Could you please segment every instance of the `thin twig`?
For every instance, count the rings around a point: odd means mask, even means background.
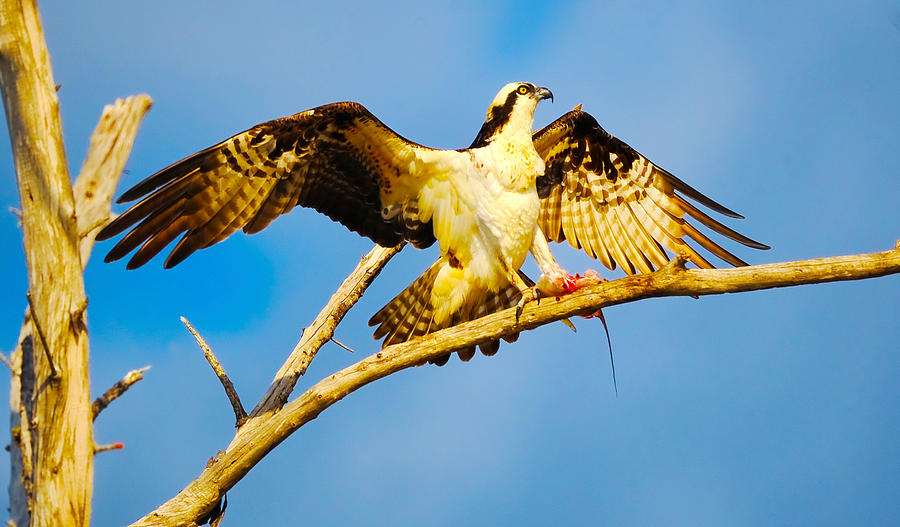
[[[120,442],[119,443],[115,443],[104,445],[95,445],[94,450],[94,455],[104,452],[115,450],[120,450],[124,448],[124,444]]]
[[[58,373],[51,356],[50,349],[35,309],[34,303],[30,292],[26,292],[26,297],[31,313],[31,320],[38,333],[44,352],[50,368],[50,379],[55,379],[58,377]]]
[[[329,407],[361,387],[398,371],[418,365],[454,350],[494,340],[506,335],[530,329],[567,317],[594,312],[605,307],[653,297],[721,294],[836,281],[855,280],[900,273],[900,246],[898,249],[879,253],[752,266],[732,269],[682,269],[677,266],[670,266],[649,274],[631,276],[587,287],[553,301],[544,301],[540,305],[528,304],[519,321],[512,308],[436,332],[408,342],[390,346],[320,381],[299,397],[284,405],[281,410],[252,417],[237,433],[225,451],[220,452],[198,477],[177,495],[132,525],[187,525],[209,513],[224,493],[232,488],[269,452],[291,434]]]
[[[92,402],[92,410],[93,420],[96,420],[97,416],[113,401],[123,394],[134,384],[143,379],[143,374],[150,369],[150,365],[145,367],[128,372],[121,380],[117,382]]]
[[[240,428],[242,424],[246,421],[248,416],[232,383],[221,364],[205,341],[184,316],[179,318],[189,331],[194,337],[203,351],[208,362],[219,379],[233,408],[236,420],[236,427]]]
[[[332,336],[329,340],[340,347],[351,353],[354,353],[354,350],[342,343]]]
[[[0,362],[1,362],[9,369],[11,373],[16,374],[15,370],[11,361],[1,352],[0,353]]]

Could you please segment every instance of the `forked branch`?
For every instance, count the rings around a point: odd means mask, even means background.
[[[633,276],[588,287],[554,301],[544,301],[539,305],[529,304],[517,322],[514,308],[446,329],[406,343],[391,346],[318,382],[303,394],[280,409],[251,417],[237,432],[230,445],[210,462],[199,476],[177,495],[133,525],[191,525],[208,513],[228,490],[247,474],[264,456],[304,424],[347,395],[367,384],[401,370],[440,356],[449,351],[474,345],[575,315],[594,312],[601,308],[651,297],[711,295],[826,282],[871,278],[900,272],[900,246],[894,250],[878,253],[771,264],[732,269],[688,270],[674,264],[651,274]]]

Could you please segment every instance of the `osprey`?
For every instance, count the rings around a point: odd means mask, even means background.
[[[533,134],[533,115],[538,102],[553,96],[548,89],[525,82],[504,85],[489,107],[485,121],[469,149],[437,150],[409,141],[391,130],[358,102],[337,102],[260,124],[164,168],[123,194],[118,203],[144,198],[104,227],[96,238],[102,241],[133,227],[110,251],[104,261],[114,261],[137,249],[126,267],[131,270],[144,264],[180,235],[163,266],[170,269],[195,251],[219,243],[239,228],[250,235],[265,228],[273,219],[299,205],[311,207],[385,247],[408,241],[420,249],[439,241],[440,257],[430,268],[371,318],[375,337],[388,346],[539,297],[567,293],[597,276],[573,277],[560,268],[549,251],[548,240],[567,241],[613,270],[618,265],[627,273],[650,272],[668,261],[667,249],[704,268],[714,267],[684,240],[688,238],[727,263],[740,267],[746,263],[711,240],[685,219],[685,215],[740,244],[759,249],[769,248],[719,223],[689,202],[685,197],[726,216],[743,218],[654,164],[620,140],[610,135],[579,106]],[[519,270],[530,251],[543,274],[535,285]],[[482,353],[494,355],[500,343],[481,344]],[[472,348],[457,351],[464,361],[475,355]]]

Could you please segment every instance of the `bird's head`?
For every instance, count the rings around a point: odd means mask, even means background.
[[[471,147],[483,146],[498,136],[512,136],[518,134],[526,134],[529,138],[532,132],[534,112],[538,102],[548,98],[552,100],[553,94],[549,89],[526,82],[514,82],[506,85],[500,90],[488,108],[485,122]]]

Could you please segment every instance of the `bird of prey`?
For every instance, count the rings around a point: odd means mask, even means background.
[[[617,265],[629,274],[650,272],[670,260],[667,252],[682,255],[701,268],[714,266],[684,240],[689,239],[730,265],[742,266],[747,264],[700,232],[687,218],[748,247],[768,250],[767,246],[741,235],[702,212],[691,200],[727,217],[743,217],[707,197],[605,131],[592,116],[577,107],[537,132],[532,132],[535,107],[542,100],[552,98],[550,90],[524,81],[504,85],[488,108],[484,124],[468,149],[435,150],[402,138],[357,102],[338,102],[263,123],[161,169],[123,194],[118,203],[143,199],[105,226],[96,237],[102,241],[132,228],[110,251],[104,261],[114,261],[137,249],[126,268],[140,267],[181,235],[163,265],[170,269],[195,251],[219,243],[239,228],[250,235],[264,229],[272,220],[299,205],[311,207],[385,247],[407,241],[421,249],[439,241],[440,255],[435,263],[369,320],[385,347],[537,298],[568,293],[596,276],[574,277],[560,268],[549,251],[548,241],[567,241],[613,270]],[[542,273],[536,285],[519,270],[530,251]],[[498,341],[479,345],[483,353],[493,356],[499,345]],[[470,360],[475,349],[457,350],[461,359]],[[450,355],[434,362],[442,365]]]

